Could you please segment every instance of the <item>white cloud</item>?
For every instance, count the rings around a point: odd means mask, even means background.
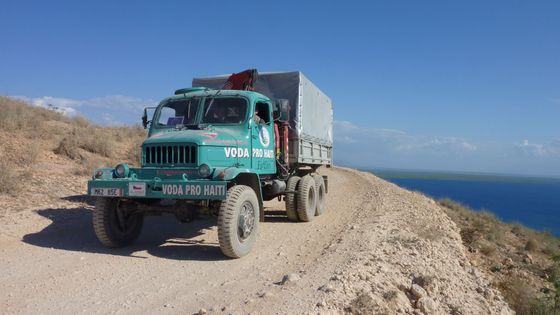
[[[96,123],[108,125],[129,124],[138,123],[144,107],[153,106],[157,103],[153,100],[149,99],[148,100],[130,96],[116,95],[107,96],[85,99],[74,99],[46,96],[34,98],[23,96],[11,96],[14,98],[23,100],[35,106],[53,109],[69,116],[82,115]]]
[[[528,156],[541,157],[553,157],[557,156],[560,157],[560,139],[554,140],[550,142],[541,144],[537,143],[531,143],[528,139],[524,139],[522,142],[515,144],[517,151],[524,155]]]
[[[420,152],[427,153],[452,154],[462,154],[476,151],[479,146],[464,139],[453,137],[438,137],[432,136],[412,135],[400,130],[367,128],[360,127],[348,121],[340,121],[334,120],[334,137],[335,141],[343,143],[359,144],[363,147],[370,147],[406,153],[416,153]]]

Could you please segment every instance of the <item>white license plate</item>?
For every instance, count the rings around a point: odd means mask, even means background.
[[[92,188],[91,191],[91,195],[94,196],[98,196],[117,197],[122,196],[122,190],[119,188]]]

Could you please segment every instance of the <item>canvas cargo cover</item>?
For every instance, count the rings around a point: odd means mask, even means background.
[[[258,79],[255,85],[255,91],[267,96],[272,100],[279,99],[288,99],[291,107],[290,116],[290,138],[294,139],[302,139],[332,147],[333,137],[332,128],[333,114],[332,101],[320,90],[300,72],[290,72],[259,73]],[[230,75],[223,75],[214,77],[200,78],[193,78],[192,87],[206,87],[214,89],[221,89]]]

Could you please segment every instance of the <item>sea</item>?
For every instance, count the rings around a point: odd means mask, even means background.
[[[509,223],[519,223],[538,230],[550,232],[560,238],[560,178],[529,177],[523,176],[486,174],[430,172],[391,170],[367,170],[378,176],[409,190],[418,191],[437,199],[449,198],[469,207],[474,210],[486,210],[493,213],[502,220]]]

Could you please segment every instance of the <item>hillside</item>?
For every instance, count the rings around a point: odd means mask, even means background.
[[[530,290],[552,286],[537,276],[533,277],[517,259],[497,274],[492,260],[500,260],[519,248],[497,247],[495,256],[481,254],[481,246],[491,244],[489,239],[471,244],[467,238],[473,219],[449,203],[439,203],[421,194],[404,190],[371,174],[343,168],[321,169],[321,173],[329,176],[328,212],[310,223],[291,223],[277,213],[284,210],[283,204],[275,201],[266,203],[267,217],[260,229],[257,244],[252,253],[242,259],[230,260],[223,257],[217,244],[216,217],[206,217],[189,224],[178,223],[172,216],[148,217],[139,241],[130,248],[111,250],[102,247],[95,238],[91,225],[92,200],[84,195],[86,182],[95,165],[114,165],[119,161],[136,162],[144,130],[136,128],[104,128],[93,125],[82,118],[70,119],[50,110],[34,108],[6,98],[0,98],[0,269],[0,309],[7,314],[43,313],[134,313],[299,314],[303,313],[410,314],[511,314],[512,310],[505,301],[499,284],[510,278],[505,270],[520,270],[533,280]],[[544,269],[546,262],[540,254],[532,253],[535,264]],[[493,226],[511,230],[510,226],[492,220]],[[531,233],[518,229],[527,243]]]

